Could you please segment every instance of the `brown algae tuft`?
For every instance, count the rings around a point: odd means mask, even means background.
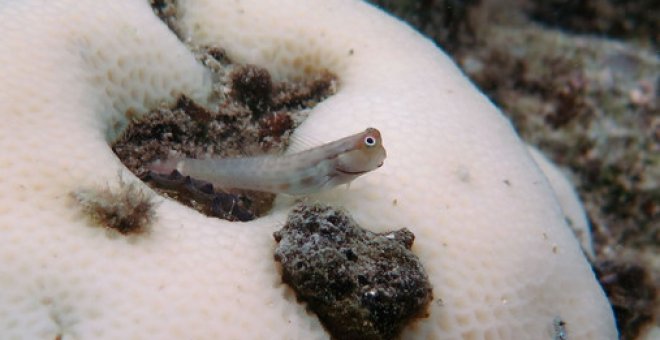
[[[238,101],[249,108],[257,117],[271,105],[271,98],[273,85],[270,74],[266,69],[253,65],[244,65],[234,70],[230,75],[232,87],[231,95]]]
[[[140,188],[140,182],[133,182],[127,183],[124,179],[120,177],[117,187],[113,188],[110,187],[80,190],[72,193],[72,196],[88,219],[96,226],[100,226],[119,233],[123,235],[134,235],[147,233],[154,219],[156,202],[155,204],[152,195]]]
[[[335,339],[394,339],[408,323],[414,319],[427,316],[427,307],[432,298],[432,287],[419,259],[410,251],[415,236],[405,228],[392,232],[379,234],[368,231],[358,226],[346,212],[328,206],[299,204],[290,214],[286,225],[273,235],[278,244],[275,253],[275,260],[281,263],[283,280],[294,289],[299,300],[305,301]]]

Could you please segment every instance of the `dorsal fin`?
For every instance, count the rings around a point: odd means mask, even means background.
[[[320,140],[308,135],[307,136],[303,136],[300,134],[295,133],[291,135],[290,140],[289,146],[286,151],[287,154],[295,153],[307,150],[325,144],[326,142]]]

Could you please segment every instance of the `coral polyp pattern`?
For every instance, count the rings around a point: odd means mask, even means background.
[[[170,199],[160,198],[126,169],[109,147],[132,120],[160,105],[173,105],[183,94],[200,105],[207,105],[212,88],[211,74],[190,52],[189,46],[221,46],[233,61],[265,67],[277,81],[328,71],[337,76],[338,88],[335,94],[316,106],[295,133],[297,140],[331,141],[371,126],[378,127],[387,143],[388,160],[383,167],[354,181],[349,187],[311,196],[307,199],[342,207],[364,228],[377,233],[408,228],[416,237],[411,249],[425,268],[435,297],[426,316],[403,328],[402,338],[473,339],[552,338],[565,333],[570,339],[615,339],[616,331],[610,307],[565,220],[550,185],[500,112],[466,80],[444,53],[407,26],[362,2],[345,0],[263,1],[179,0],[176,4],[176,34],[156,16],[147,0],[6,1],[0,5],[0,261],[0,326],[2,338],[17,339],[176,339],[326,339],[330,337],[318,320],[282,281],[281,270],[272,256],[276,243],[271,234],[282,226],[293,204],[290,197],[278,197],[273,211],[246,224],[207,217]],[[157,201],[147,207],[150,226],[136,236],[108,231],[109,227],[95,223],[77,197],[93,197],[100,207],[104,197],[123,197],[121,185]],[[291,151],[306,147],[300,142],[293,142]]]

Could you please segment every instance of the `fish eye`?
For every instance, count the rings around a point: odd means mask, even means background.
[[[367,147],[371,147],[376,145],[377,141],[376,140],[373,136],[366,136],[364,139],[364,143]]]

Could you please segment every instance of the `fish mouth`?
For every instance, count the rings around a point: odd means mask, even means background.
[[[369,172],[375,169],[373,169],[362,171],[353,171],[345,170],[340,168],[336,168],[336,172],[337,171],[344,174],[351,175],[361,175]],[[383,166],[384,162],[382,162],[376,167],[378,168],[382,166]]]
[[[361,175],[366,173],[370,171],[349,171],[338,168],[336,168],[336,172],[337,171],[344,174],[351,175]]]

